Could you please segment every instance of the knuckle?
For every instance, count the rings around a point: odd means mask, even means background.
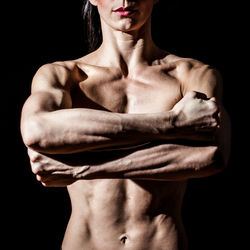
[[[211,127],[215,129],[216,128],[218,124],[216,120],[215,120],[211,123]]]
[[[29,154],[30,159],[32,162],[36,162],[40,160],[41,158],[40,154],[34,151],[33,152]]]
[[[191,98],[195,98],[197,94],[195,91],[188,91],[185,96]]]
[[[50,183],[48,178],[45,176],[36,175],[36,177],[37,181],[38,181],[44,186],[49,186],[49,182]]]
[[[219,107],[216,102],[212,101],[209,101],[209,107],[211,111],[213,116],[216,116],[217,115],[219,111]]]
[[[41,165],[39,164],[32,164],[31,168],[32,166],[32,172],[37,175],[41,174],[43,171],[43,169]]]
[[[216,112],[220,111],[219,110],[219,107],[217,103],[213,101],[212,104],[213,107]]]
[[[42,182],[43,178],[43,177],[37,174],[36,177],[37,181]]]
[[[212,126],[215,130],[216,129],[220,126],[220,123],[218,119],[214,118],[213,123],[212,121]]]
[[[51,185],[50,184],[45,182],[41,182],[41,184],[45,187],[50,187]]]

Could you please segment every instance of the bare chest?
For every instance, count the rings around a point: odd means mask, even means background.
[[[148,77],[138,77],[138,79],[134,79],[126,78],[118,79],[111,75],[110,76],[106,75],[102,76],[97,74],[96,76],[90,77],[86,80],[78,83],[72,93],[73,107],[81,107],[105,110],[122,113],[149,113],[166,111],[171,109],[177,101],[181,100],[180,85],[177,80],[167,75],[163,77],[162,75],[153,74]]]

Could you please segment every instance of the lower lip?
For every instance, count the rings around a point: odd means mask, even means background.
[[[127,10],[123,11],[116,11],[114,12],[121,16],[129,16],[135,13],[135,11],[132,11]]]

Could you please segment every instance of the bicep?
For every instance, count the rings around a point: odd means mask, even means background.
[[[61,86],[58,78],[53,70],[52,65],[45,65],[40,68],[35,75],[32,82],[31,94],[25,102],[22,109],[21,120],[21,131],[23,132],[26,127],[30,129],[30,124],[32,124],[39,118],[41,113],[47,113],[61,109],[66,108],[70,108],[72,104],[71,105],[71,101],[70,92],[63,86]]]
[[[36,140],[36,136],[39,134],[40,128],[44,126],[44,122],[42,118],[45,113],[49,114],[57,110],[71,107],[71,101],[70,92],[63,86],[61,86],[51,66],[42,66],[35,75],[32,82],[32,89],[31,94],[26,101],[23,106],[21,116],[20,126],[22,136],[24,141],[26,145],[30,145]]]
[[[56,66],[51,64],[49,65],[45,65],[40,68],[35,75],[32,81],[31,92],[30,96],[24,104],[23,111],[29,113],[48,112],[58,110],[58,109],[69,108],[72,106],[71,100],[70,91],[66,83],[67,81],[62,78],[66,78],[66,77],[64,72],[60,72],[62,76],[58,77],[58,71]]]
[[[31,116],[36,115],[42,112],[50,112],[58,110],[58,109],[69,108],[71,107],[71,99],[70,95],[62,90],[63,91],[57,91],[57,93],[47,90],[49,91],[37,91],[31,94],[24,104],[22,111],[22,117],[25,118]]]
[[[219,71],[210,67],[206,65],[204,65],[197,69],[195,69],[191,73],[187,83],[186,88],[189,92],[191,90],[203,93],[207,96],[207,98],[215,97],[217,103],[219,107],[219,129],[217,130],[216,137],[217,145],[222,154],[223,162],[227,165],[229,157],[230,152],[231,138],[231,125],[230,118],[227,112],[224,107],[222,99],[223,91],[223,84],[222,77]]]
[[[208,65],[207,65],[200,63],[196,63],[199,65],[195,65],[189,70],[184,74],[184,78],[182,81],[183,85],[182,87],[184,96],[187,92],[192,91],[194,91],[199,92],[205,94],[208,98],[215,97],[218,102],[221,102],[222,98],[223,86],[223,81],[220,72],[216,69],[213,68]]]

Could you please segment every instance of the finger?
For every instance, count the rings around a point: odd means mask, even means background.
[[[33,174],[37,175],[41,175],[41,176],[46,172],[42,169],[44,168],[39,164],[37,164],[31,163],[31,167]]]
[[[57,177],[55,176],[47,175],[37,174],[36,177],[37,181],[46,183],[49,182],[54,181],[54,178],[56,181]]]
[[[194,98],[196,97],[196,92],[194,91],[189,91],[183,96],[187,97]]]
[[[60,178],[55,178],[47,180],[41,181],[41,184],[46,187],[64,187],[69,185],[76,181],[75,179],[71,178],[66,178],[58,177]]]
[[[41,175],[36,175],[36,177],[37,181],[42,182],[43,178]]]
[[[198,133],[214,133],[216,129],[217,123],[212,124],[208,125],[210,126],[206,125],[195,128],[195,132]]]
[[[30,149],[28,149],[28,154],[31,162],[36,162],[40,160],[41,160],[41,154],[37,152]]]
[[[212,113],[212,118],[215,119],[216,124],[217,122],[216,127],[218,127],[221,121],[221,114],[219,106],[214,102],[213,101],[213,106],[212,106],[214,110],[213,115]]]
[[[216,101],[216,99],[217,98],[214,97],[210,98],[207,102],[207,103],[209,106],[212,112],[213,111],[215,114],[219,112],[219,106]]]
[[[211,101],[216,102],[216,98],[214,97],[210,98]]]

